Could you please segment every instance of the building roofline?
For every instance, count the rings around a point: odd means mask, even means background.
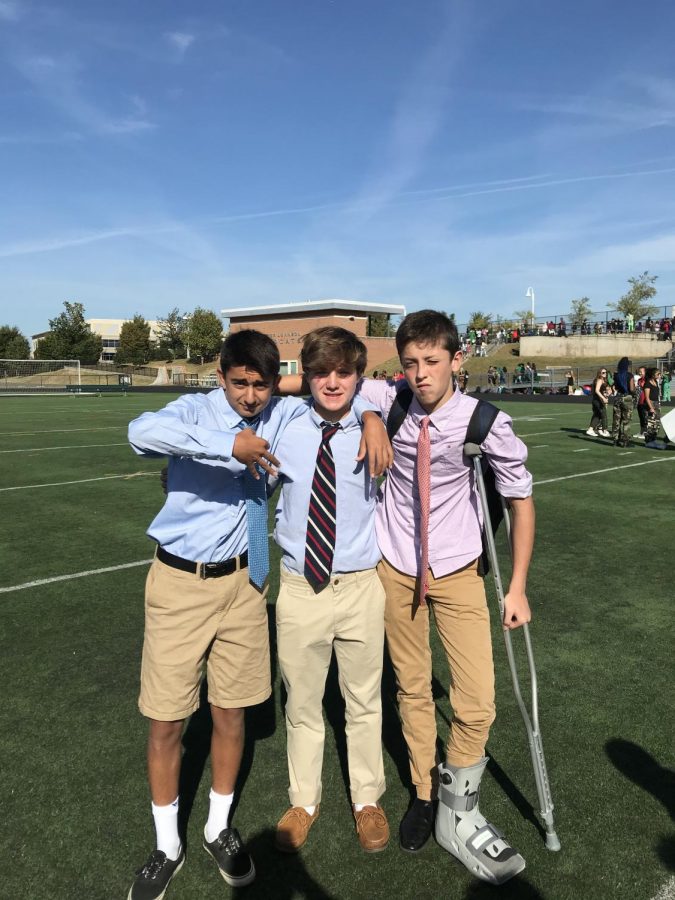
[[[405,306],[401,305],[376,303],[356,300],[326,299],[314,301],[304,301],[282,304],[232,308],[220,310],[222,318],[230,318],[266,315],[277,315],[286,313],[317,312],[333,309],[337,309],[370,314],[405,315],[406,311]]]

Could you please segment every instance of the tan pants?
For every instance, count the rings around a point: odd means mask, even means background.
[[[325,728],[322,710],[322,700],[333,648],[338,662],[340,689],[346,705],[346,733],[351,797],[353,803],[367,804],[376,802],[385,790],[381,737],[381,683],[384,637],[384,591],[374,568],[360,572],[334,576],[327,587],[316,595],[304,577],[282,572],[276,611],[279,666],[287,693],[286,714],[289,797],[292,806],[310,806],[320,803],[322,790],[321,779]]]
[[[494,676],[489,619],[483,582],[476,570],[476,562],[451,575],[436,580],[429,571],[428,605],[420,607],[415,604],[417,579],[400,572],[383,559],[377,568],[386,593],[385,624],[387,643],[398,684],[398,699],[403,731],[408,748],[412,780],[419,798],[429,800],[432,795],[432,775],[436,767],[436,728],[435,707],[432,694],[432,657],[429,640],[429,611],[431,607],[445,652],[451,674],[450,701],[454,713],[446,753],[446,762],[458,766],[473,765],[483,756],[490,726],[494,720]]]

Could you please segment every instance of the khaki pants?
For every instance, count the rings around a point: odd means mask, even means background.
[[[336,575],[320,593],[316,594],[304,577],[282,572],[280,590],[276,606],[279,669],[287,692],[286,714],[289,797],[292,806],[310,806],[320,803],[322,788],[321,779],[325,729],[322,708],[322,700],[333,648],[338,662],[340,689],[346,704],[346,733],[351,797],[353,803],[375,803],[385,790],[381,737],[381,684],[384,636],[384,591],[374,568],[360,572]]]
[[[383,559],[377,569],[386,592],[385,623],[387,643],[398,685],[398,699],[403,731],[408,748],[412,780],[419,798],[429,800],[432,795],[432,775],[436,767],[436,728],[435,707],[432,694],[432,658],[429,640],[429,611],[431,607],[445,652],[451,674],[450,701],[454,713],[446,753],[447,763],[458,766],[471,766],[483,756],[490,726],[494,720],[494,673],[488,611],[482,577],[478,576],[476,562],[448,576],[436,579],[429,571],[428,605],[420,607],[415,603],[417,579],[400,572]]]

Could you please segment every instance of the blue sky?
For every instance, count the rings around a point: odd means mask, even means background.
[[[442,2],[438,0],[195,0],[42,3],[38,0],[0,0],[0,323],[16,324],[27,334],[43,330],[65,300],[81,301],[90,317],[162,316],[174,305],[186,310],[337,297],[446,309],[463,321],[475,309],[505,316],[529,306],[524,292],[534,286],[538,314],[565,313],[572,298],[589,295],[594,309],[603,309],[626,289],[626,279],[647,269],[659,276],[659,304],[675,304],[675,4],[668,0],[637,4],[627,0]]]

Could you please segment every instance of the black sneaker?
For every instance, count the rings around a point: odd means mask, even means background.
[[[255,877],[255,869],[253,861],[243,844],[236,828],[227,828],[222,830],[216,839],[212,842],[207,842],[205,829],[203,847],[214,858],[225,881],[232,887],[242,887],[251,883]]]
[[[185,859],[185,852],[181,846],[178,859],[174,861],[167,858],[164,852],[157,850],[153,851],[142,868],[137,871],[135,880],[129,892],[127,900],[162,900],[169,884],[174,876],[183,866]]]

